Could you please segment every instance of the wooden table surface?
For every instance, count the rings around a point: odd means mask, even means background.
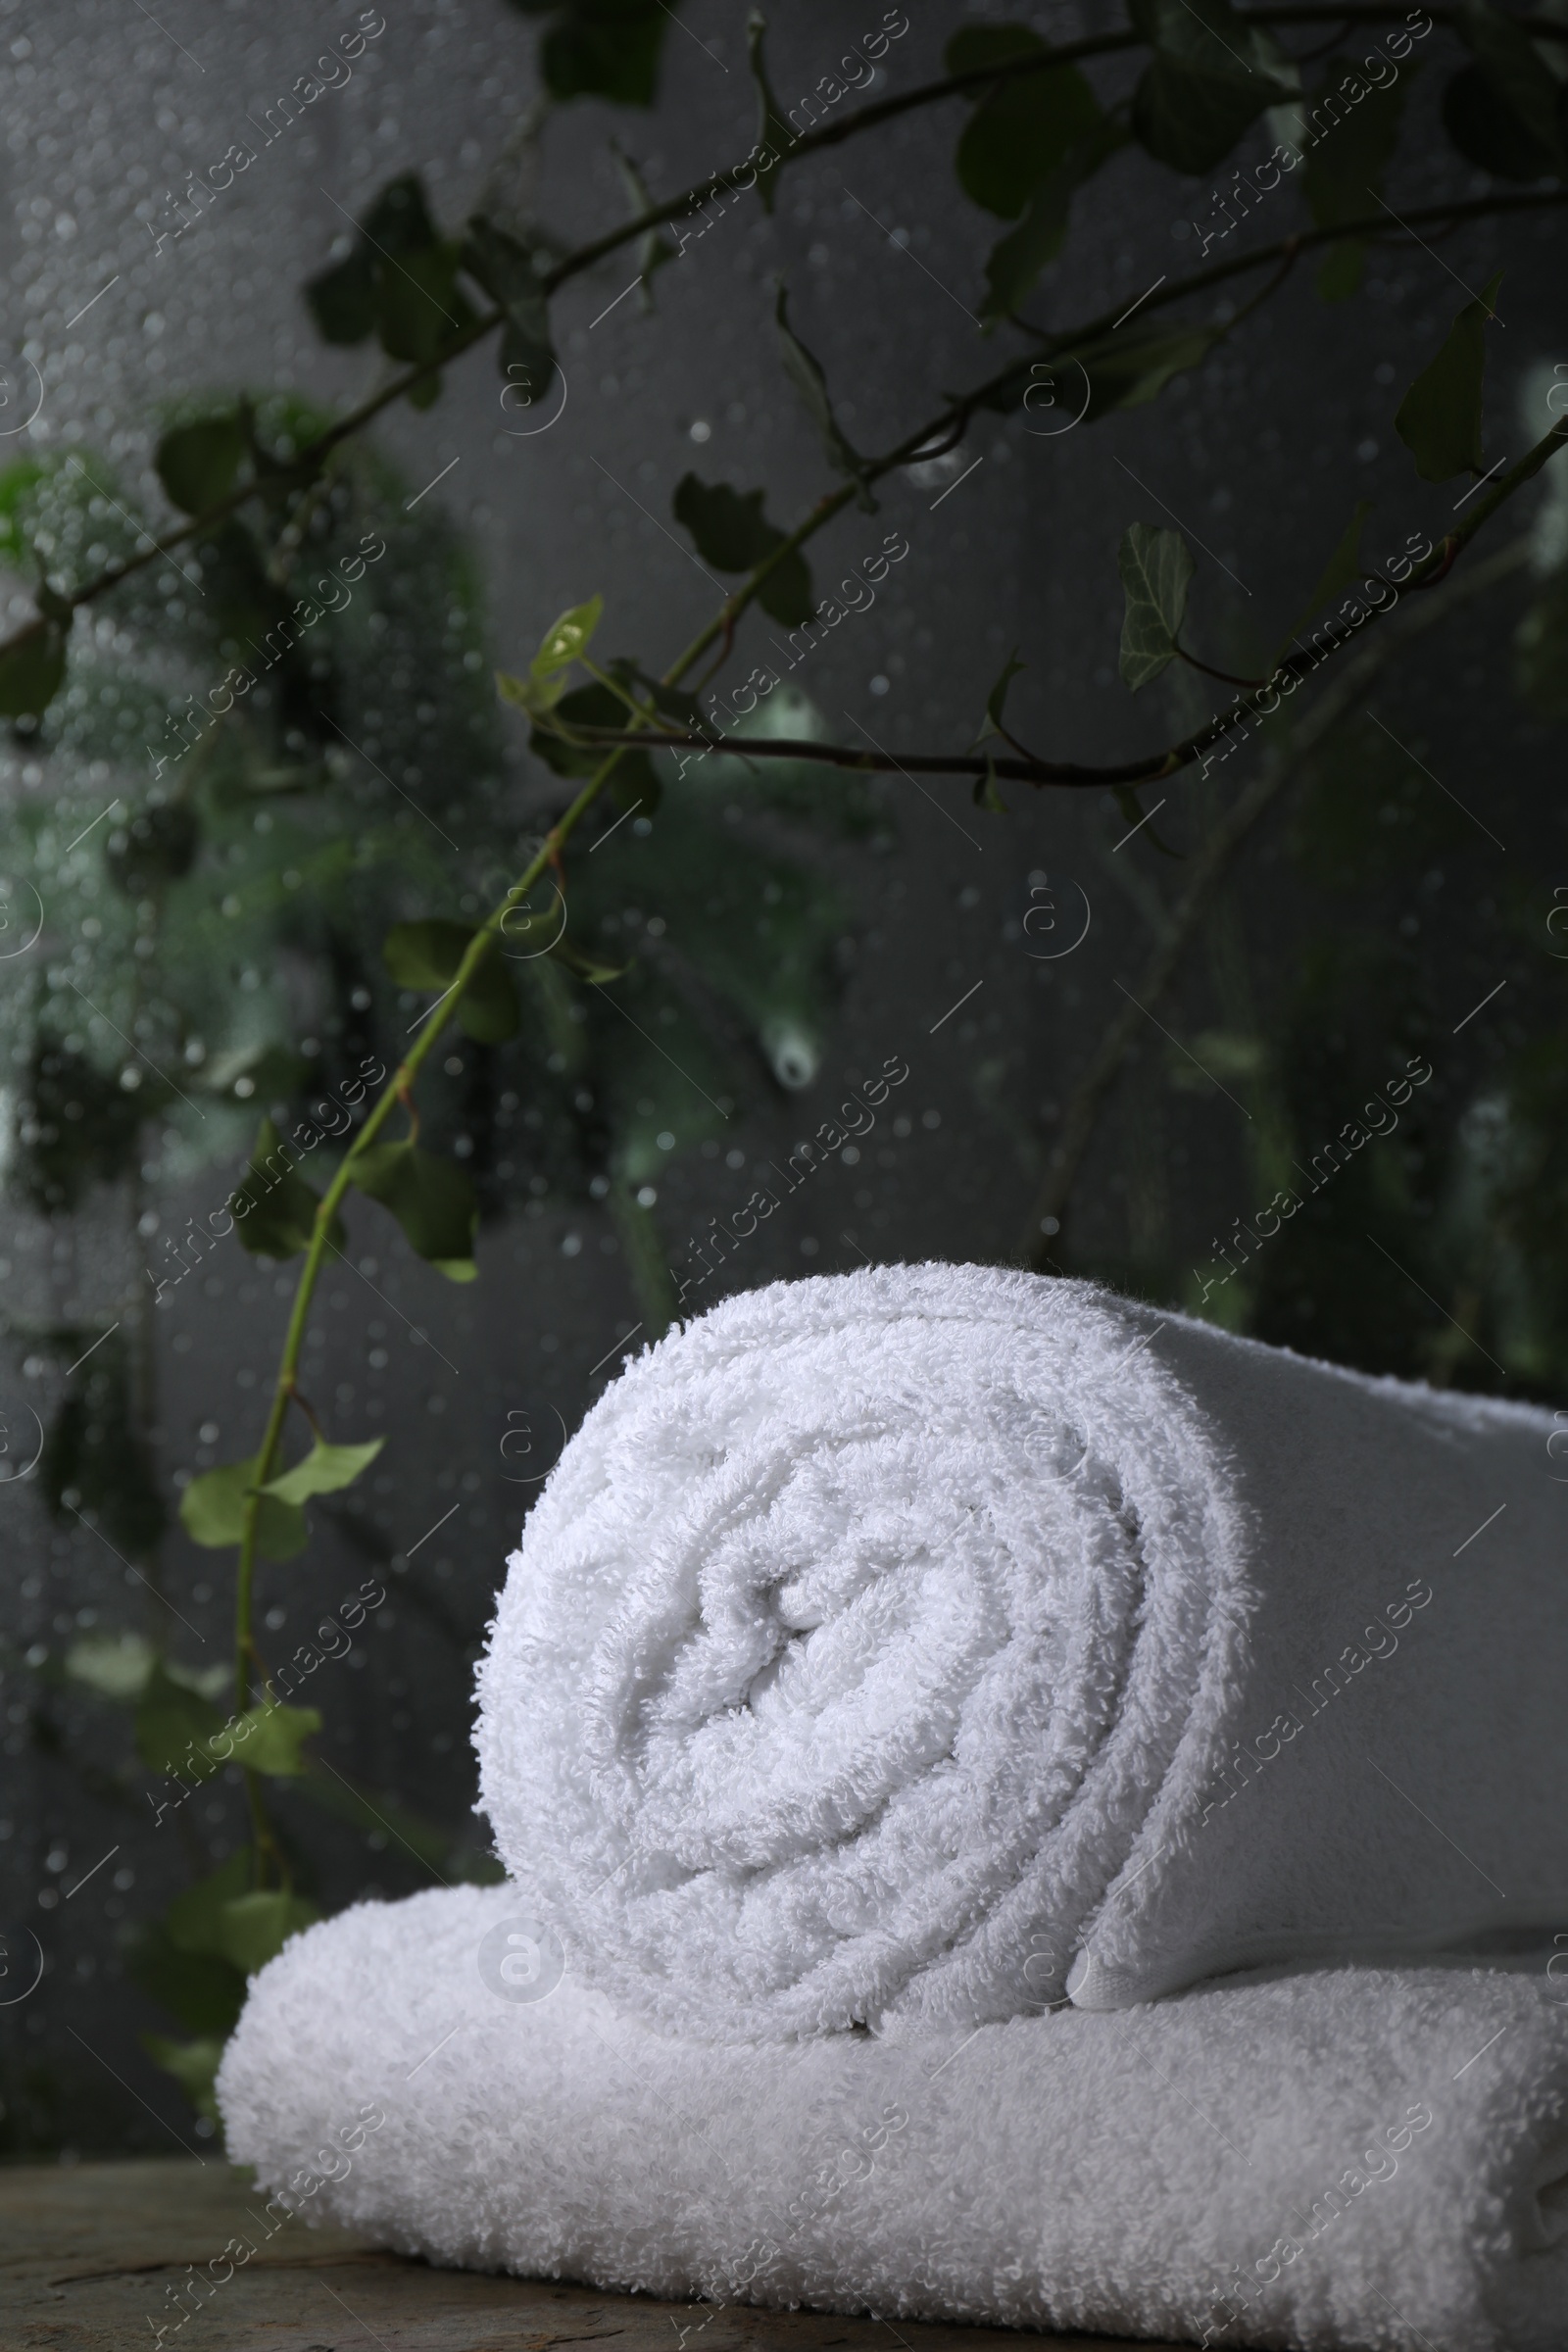
[[[1005,2352],[1008,2345],[1049,2347],[1049,2352],[1118,2352],[1118,2338],[1023,2335],[1016,2331],[774,2312],[744,2306],[677,2305],[557,2283],[443,2270],[372,2249],[343,2230],[288,2222],[240,2269],[211,2292],[182,2324],[174,2297],[189,2266],[203,2272],[231,2236],[258,2234],[248,2211],[257,2201],[244,2177],[214,2159],[202,2166],[182,2159],[0,2169],[0,2346],[6,2352],[151,2352],[162,2325],[167,2352],[553,2352],[551,2348],[612,2338],[619,2352]],[[1120,2352],[1171,2352],[1146,2343]]]

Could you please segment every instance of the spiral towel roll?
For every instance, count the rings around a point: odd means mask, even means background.
[[[937,1263],[779,1284],[731,1298],[631,1362],[571,1439],[527,1522],[479,1673],[481,1790],[503,1860],[587,1982],[672,2030],[712,2038],[781,2038],[899,2018],[973,2027],[1061,1998],[1113,2008],[1241,1965],[1486,1947],[1487,1938],[1567,1922],[1568,1579],[1561,1570],[1568,1489],[1554,1483],[1547,1414],[1348,1374],[1075,1283]]]
[[[382,2245],[436,2261],[684,2296],[1218,2343],[1422,2352],[1560,2352],[1568,2292],[1568,2011],[1548,1976],[1425,1967],[1387,1973],[1345,1968],[1204,1988],[1115,2016],[1060,2013],[941,2034],[921,2027],[774,2045],[690,2043],[619,2015],[604,1997],[545,1969],[515,1889],[498,1886],[359,1907],[300,1936],[259,1975],[218,2079],[231,2157],[257,2166],[256,2239],[293,2211],[345,2222]],[[512,1984],[496,1955],[511,1944],[527,1960]]]

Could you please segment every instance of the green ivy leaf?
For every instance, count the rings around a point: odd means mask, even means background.
[[[659,5],[657,0],[512,0],[527,16],[552,16],[555,20],[540,45],[539,66],[547,89],[558,101],[593,95],[619,104],[651,106],[656,95],[659,63],[666,26],[673,12]]]
[[[1305,604],[1288,631],[1285,642],[1289,643],[1317,612],[1363,575],[1360,543],[1366,517],[1372,510],[1373,501],[1363,500],[1356,503],[1351,516]]]
[[[320,1920],[320,1910],[306,1898],[279,1890],[248,1892],[232,1897],[221,1906],[217,1927],[220,1954],[247,1977],[254,1975],[280,1952],[288,1938]]]
[[[169,2011],[188,2034],[224,2036],[237,2021],[246,1994],[243,1975],[218,1954],[183,1951],[171,1940],[162,1923],[150,1922],[132,1935],[126,1957],[127,1972],[138,1988]]]
[[[1125,822],[1146,836],[1162,855],[1178,859],[1181,855],[1164,842],[1145,815],[1136,789],[1125,784],[1111,788]]]
[[[991,690],[986,701],[985,717],[970,748],[975,748],[990,735],[1002,732],[1005,703],[1012,678],[1028,666],[1019,661],[1014,647]]]
[[[405,988],[448,990],[475,934],[472,926],[436,919],[396,924],[388,934],[382,952],[389,974]],[[475,970],[456,1009],[460,1026],[476,1042],[495,1045],[513,1037],[518,1028],[518,1007],[512,980],[492,948]]]
[[[494,673],[497,691],[501,700],[535,716],[541,715],[551,708],[561,692],[560,686],[546,686],[532,676],[520,678],[514,673],[499,670]]]
[[[739,494],[728,484],[706,485],[694,472],[687,472],[678,483],[671,506],[676,520],[689,532],[700,555],[718,569],[737,572],[750,570],[779,544],[785,535],[765,520],[761,511],[765,493],[760,489]]]
[[[530,730],[529,749],[559,775],[577,776],[595,773],[607,756],[606,748],[573,744],[556,726],[572,733],[582,729],[623,730],[631,724],[631,712],[610,687],[596,680],[565,693],[557,688],[552,693],[548,710]]]
[[[1040,183],[1057,171],[1076,144],[1097,134],[1104,120],[1097,98],[1075,66],[1065,65],[1006,78],[982,91],[956,147],[956,170],[960,184],[970,199],[1004,220],[1017,219]],[[948,72],[963,73],[972,67],[1048,54],[1046,44],[1024,26],[968,27],[948,43]]]
[[[117,1632],[106,1630],[84,1635],[73,1643],[64,1656],[63,1669],[68,1678],[78,1682],[101,1697],[120,1702],[134,1702],[141,1697],[160,1656],[145,1637],[122,1630]]]
[[[1456,26],[1475,60],[1495,104],[1494,122],[1507,127],[1510,168],[1499,175],[1521,179],[1564,172],[1563,85],[1544,59],[1537,45],[1512,18],[1486,0],[1461,0]]]
[[[1027,25],[1004,24],[965,25],[949,38],[944,53],[944,65],[949,76],[977,75],[1021,60],[1044,59],[1049,53],[1047,44]],[[965,148],[977,123],[997,107],[1004,111],[1010,92],[1044,76],[1042,73],[989,83],[973,81],[963,95],[974,110],[961,134],[955,161],[959,183],[974,201],[1005,218],[1015,217],[1033,179],[1024,182],[1014,203],[992,203],[985,190],[989,162],[977,140]],[[1004,158],[998,170],[1004,173],[1006,166]]]
[[[524,370],[530,393],[544,391],[556,363],[548,312],[548,295],[531,254],[524,246],[481,214],[470,218],[461,257],[463,266],[505,314],[507,323],[499,355],[502,375],[512,382],[514,368]]]
[[[353,1484],[378,1455],[385,1442],[384,1436],[361,1445],[331,1445],[317,1438],[310,1452],[289,1470],[271,1479],[260,1490],[263,1494],[274,1496],[289,1504],[299,1505],[318,1494],[339,1491]]]
[[[1072,197],[1111,155],[1129,142],[1130,133],[1116,122],[1104,118],[1091,133],[1068,150],[1060,164],[1034,188],[1018,227],[995,245],[986,264],[987,292],[980,314],[985,324],[1012,314],[1033,289],[1044,267],[1060,252],[1069,225]]]
[[[1185,174],[1206,174],[1228,155],[1250,124],[1268,108],[1298,95],[1299,72],[1261,26],[1247,22],[1224,0],[1129,0],[1134,27],[1154,52],[1138,84],[1132,109],[1135,135],[1156,160]]]
[[[763,54],[765,20],[760,10],[754,8],[747,19],[748,64],[759,95],[760,113],[755,144],[760,150],[756,182],[757,191],[765,212],[772,214],[777,192],[770,175],[775,164],[789,153],[798,136],[784,116],[768,80]]]
[[[1069,227],[1071,196],[1076,182],[1054,174],[1032,193],[1020,226],[997,242],[986,262],[986,293],[982,303],[981,319],[986,324],[1012,315],[1033,290],[1044,268],[1060,253]]]
[[[459,1166],[407,1142],[372,1147],[355,1161],[354,1180],[359,1188],[393,1213],[415,1251],[456,1282],[474,1280],[473,1249],[478,1210],[470,1178]]]
[[[976,807],[992,812],[1005,814],[1009,812],[998,790],[994,761],[988,755],[986,772],[975,780],[971,799]]]
[[[11,718],[27,715],[42,715],[64,682],[67,666],[67,629],[58,619],[42,615],[20,631],[0,652],[0,716]]]
[[[1522,698],[1537,715],[1547,720],[1568,717],[1568,571],[1559,568],[1545,583],[1541,594],[1527,608],[1515,635],[1515,684]]]
[[[262,1119],[246,1176],[228,1201],[237,1237],[247,1250],[282,1261],[310,1246],[321,1198],[300,1175],[270,1117]],[[346,1237],[340,1215],[333,1215],[327,1238],[333,1247],[340,1250]]]
[[[1176,375],[1200,365],[1223,335],[1223,327],[1198,327],[1114,334],[1052,363],[1060,369],[1064,404],[1070,397],[1076,381],[1071,363],[1075,360],[1088,375],[1088,395],[1083,421],[1092,422],[1116,410],[1141,406],[1152,402]]]
[[[234,514],[205,531],[199,551],[203,615],[213,644],[232,638],[238,646],[249,641],[259,650],[270,632],[286,618],[293,601],[268,573],[268,559],[255,532]],[[281,772],[297,789],[302,773],[300,763],[291,760]],[[303,657],[292,653],[284,656],[285,674],[298,674]],[[233,729],[224,732],[232,746]],[[293,630],[284,631],[285,644]]]
[[[220,2126],[221,2119],[216,2097],[216,2075],[223,2054],[224,2042],[221,2038],[205,2036],[181,2043],[149,2032],[143,2032],[139,2037],[142,2046],[158,2066],[175,2080],[194,2110],[209,2122]]]
[[[1316,272],[1315,282],[1322,300],[1331,303],[1348,299],[1359,290],[1364,272],[1365,259],[1364,239],[1351,237],[1336,243],[1329,248]]]
[[[222,1729],[224,1718],[210,1699],[170,1678],[160,1661],[148,1675],[137,1708],[133,1732],[137,1753],[151,1770],[161,1773],[179,1772],[184,1779],[203,1780],[220,1768],[207,1746],[211,1737]]]
[[[632,716],[618,697],[607,686],[595,681],[558,699],[551,714],[569,729],[622,730],[630,724]],[[608,755],[607,747],[575,746],[544,726],[536,725],[530,735],[530,750],[557,773],[570,777],[596,773]],[[612,778],[612,791],[622,806],[637,806],[649,810],[659,806],[660,786],[647,752],[629,748],[622,751]]]
[[[825,375],[817,360],[794,333],[787,319],[787,289],[781,284],[776,298],[775,320],[784,367],[821,439],[830,464],[857,483],[858,503],[864,512],[876,512],[876,503],[865,477],[865,464],[847,439],[834,416]]]
[[[1519,182],[1530,182],[1562,172],[1562,159],[1558,144],[1544,145],[1535,137],[1480,65],[1471,64],[1459,69],[1446,85],[1442,109],[1445,128],[1456,149],[1468,161],[1496,177]]]
[[[1328,63],[1323,86],[1300,100],[1304,127],[1311,133],[1302,168],[1302,188],[1315,224],[1326,228],[1368,214],[1368,194],[1375,194],[1396,147],[1402,112],[1420,61],[1409,62],[1398,80],[1380,86],[1366,82],[1352,57],[1337,57]]]
[[[167,1906],[161,1926],[171,1944],[181,1952],[214,1956],[220,1954],[221,1914],[226,1903],[248,1890],[251,1875],[250,1851],[242,1846],[205,1879],[183,1891]]]
[[[622,976],[630,964],[612,965],[584,952],[563,934],[547,952],[587,984],[602,986]]]
[[[266,1704],[248,1708],[220,1738],[216,1748],[221,1762],[235,1761],[250,1770],[274,1778],[299,1778],[308,1769],[301,1753],[303,1742],[321,1729],[322,1717],[318,1709]]]
[[[1315,224],[1326,229],[1367,215],[1382,189],[1388,166],[1396,153],[1404,106],[1420,61],[1409,62],[1397,80],[1380,86],[1367,82],[1352,57],[1331,59],[1322,88],[1301,101],[1301,115],[1311,137],[1302,168],[1302,188]],[[1318,271],[1317,287],[1325,300],[1343,300],[1358,288],[1364,262],[1364,242],[1357,238],[1332,248]]]
[[[206,1695],[192,1689],[188,1677],[175,1681],[159,1664],[149,1676],[135,1719],[135,1739],[138,1752],[151,1769],[196,1781],[204,1781],[232,1761],[271,1777],[297,1777],[305,1768],[300,1757],[301,1743],[321,1728],[318,1710],[261,1704],[226,1719]]]
[[[663,716],[688,731],[712,735],[712,723],[704,711],[698,699],[684,688],[670,686],[628,663],[626,667],[626,681]]]
[[[474,322],[476,315],[457,285],[458,249],[440,241],[387,263],[378,273],[377,302],[379,341],[389,357],[411,365],[439,358],[449,343]]]
[[[244,1501],[255,1486],[260,1456],[253,1456],[243,1461],[215,1468],[192,1480],[182,1494],[178,1515],[192,1541],[209,1548],[236,1546],[241,1541]],[[277,1561],[294,1557],[304,1546],[308,1534],[304,1511],[287,1502],[264,1494],[257,1516],[257,1545],[264,1556]]]
[[[647,754],[625,750],[610,775],[610,793],[616,805],[624,810],[651,817],[657,811],[662,797],[662,787]]]
[[[373,249],[364,242],[344,260],[309,280],[305,289],[306,302],[318,332],[327,343],[339,346],[353,346],[368,338],[376,330],[377,311]]]
[[[249,447],[242,421],[234,415],[204,419],[172,429],[159,441],[155,458],[156,471],[172,504],[187,514],[199,514],[224,498],[232,490]]]
[[[316,1922],[321,1915],[315,1905],[300,1897],[279,1891],[258,1892],[249,1887],[250,1856],[243,1847],[216,1872],[171,1903],[163,1921],[163,1935],[174,1951],[220,1960],[245,1977],[254,1973],[278,1952],[287,1936]]]
[[[130,1361],[122,1340],[97,1334],[101,1342],[73,1381],[50,1422],[39,1466],[39,1483],[53,1516],[65,1520],[74,1510],[88,1513],[110,1544],[137,1558],[159,1539],[167,1520],[156,1468],[134,1411]],[[74,1335],[74,1356],[87,1344],[84,1335]]]
[[[674,517],[690,534],[702,558],[719,571],[750,572],[785,542],[786,534],[764,517],[764,490],[740,493],[724,483],[708,486],[693,472],[686,473],[677,486],[673,503]],[[756,599],[763,610],[790,629],[806,623],[813,612],[813,594],[809,570],[803,553],[797,548],[781,561],[761,584]]]
[[[1175,656],[1177,638],[1184,614],[1195,562],[1180,531],[1134,522],[1124,535],[1117,560],[1126,597],[1119,658],[1122,679],[1134,693],[1160,675]]]
[[[413,172],[398,175],[381,190],[361,226],[361,237],[378,250],[382,258],[404,259],[427,250],[440,242],[439,232],[431,216],[419,173]]]
[[[0,551],[21,571],[36,562],[32,535],[33,494],[52,478],[54,467],[31,458],[14,459],[0,468]]]
[[[305,1090],[312,1074],[309,1061],[290,1048],[260,1038],[212,1056],[202,1066],[196,1081],[205,1091],[223,1097],[238,1105],[256,1095],[267,1101],[284,1098]],[[238,1092],[238,1081],[248,1079],[250,1083]]]
[[[557,677],[584,655],[602,616],[604,602],[603,595],[596,593],[592,598],[565,611],[547,632],[530,665],[530,677],[542,683]]]
[[[1483,401],[1486,325],[1494,315],[1495,296],[1502,276],[1495,274],[1481,298],[1461,308],[1441,349],[1409,388],[1395,417],[1396,429],[1414,457],[1421,479],[1441,483],[1465,470],[1479,474],[1483,469]]]
[[[358,342],[374,330],[389,357],[415,363],[437,359],[453,339],[474,323],[476,315],[458,285],[459,248],[440,235],[430,216],[419,175],[406,172],[393,180],[380,193],[360,225],[357,248],[345,261],[308,282],[306,299],[324,337],[338,343]],[[422,383],[413,396],[416,406],[428,406],[437,394],[437,381]]]
[[[638,243],[639,306],[646,315],[655,309],[652,282],[657,270],[679,258],[677,250],[657,228],[646,230]],[[612,139],[611,145],[633,219],[640,218],[652,207],[652,198],[641,171],[633,159]]]

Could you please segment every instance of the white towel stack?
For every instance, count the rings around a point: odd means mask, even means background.
[[[1552,1480],[1549,1415],[1363,1379],[1067,1284],[988,1269],[922,1266],[781,1285],[729,1300],[630,1364],[571,1441],[523,1531],[480,1675],[481,1789],[513,1886],[355,1911],[298,1939],[257,1982],[220,2081],[231,2148],[270,2184],[412,2251],[665,2291],[1258,2343],[1544,2347],[1564,2332],[1568,2034],[1545,1969],[1553,1933],[1568,1927],[1566,1492]],[[388,2116],[337,2183],[288,2188],[364,2102]],[[1540,1944],[1532,1972],[1386,1963]],[[1284,1961],[1294,1974],[1198,1982]]]

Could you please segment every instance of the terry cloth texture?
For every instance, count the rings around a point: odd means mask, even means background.
[[[1087,1284],[932,1263],[785,1283],[730,1298],[628,1364],[568,1444],[522,1531],[479,1675],[481,1788],[502,1858],[583,1980],[683,2035],[775,2039],[902,2018],[967,2027],[1027,2012],[1059,1995],[1105,2009],[1265,1961],[1409,1957],[1568,1920],[1568,1578],[1562,1571],[1568,1490],[1554,1482],[1546,1413],[1363,1377],[1122,1301]]]
[[[437,1889],[394,1905],[362,1905],[299,1936],[258,1976],[218,2079],[231,2157],[257,2166],[261,2193],[313,2219],[331,2217],[407,2255],[676,2296],[1251,2345],[1438,2352],[1561,2352],[1568,2300],[1568,2013],[1547,1977],[1462,1968],[1341,1969],[1241,1981],[1108,2015],[1068,2010],[958,2032],[912,2025],[780,2044],[683,2041],[625,2015],[556,1963],[515,1887]]]

